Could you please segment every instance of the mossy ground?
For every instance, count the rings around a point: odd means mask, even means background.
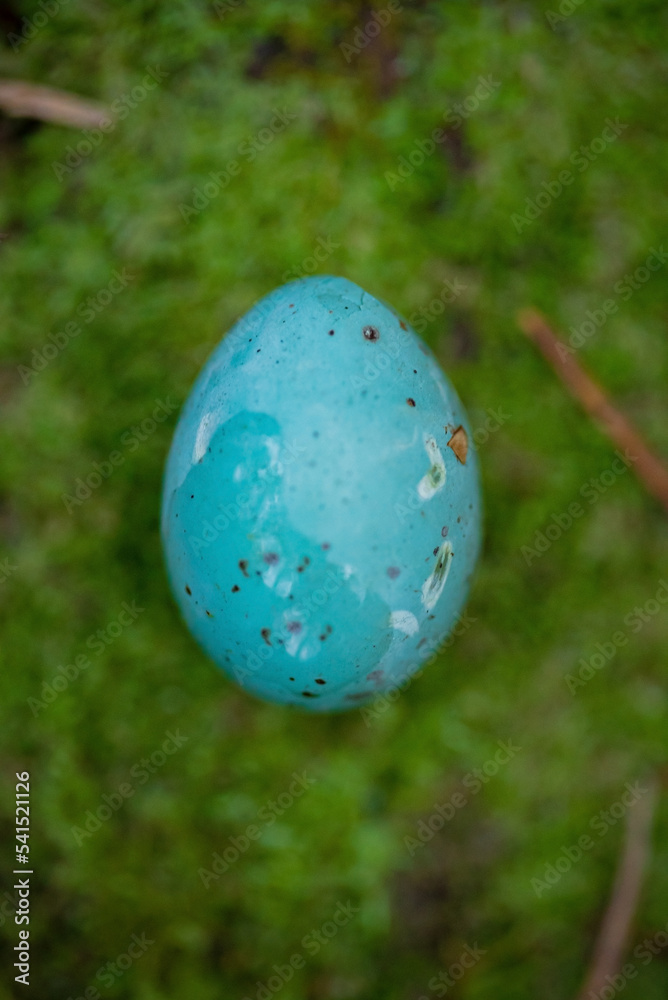
[[[14,567],[1,584],[3,870],[12,870],[14,773],[31,770],[32,987],[12,989],[11,963],[17,928],[5,917],[1,996],[79,997],[92,985],[106,998],[204,1000],[252,996],[295,953],[305,958],[280,997],[403,1000],[438,995],[428,983],[476,944],[485,954],[446,995],[474,1000],[564,1000],[574,995],[586,968],[623,841],[623,819],[598,834],[591,820],[620,800],[626,784],[665,768],[668,605],[637,626],[633,610],[652,599],[668,575],[666,515],[628,472],[609,478],[615,450],[577,406],[514,323],[518,308],[538,305],[566,332],[612,299],[618,308],[586,337],[578,353],[660,453],[668,457],[666,264],[628,293],[625,279],[667,242],[665,91],[668,17],[664,3],[586,0],[551,27],[557,2],[407,3],[364,48],[358,45],[372,12],[357,2],[103,3],[65,4],[16,51],[4,44],[0,73],[60,88],[109,104],[128,95],[135,106],[77,166],[57,168],[84,137],[73,128],[0,121],[1,341],[0,557]],[[423,334],[454,381],[476,427],[501,425],[479,436],[486,505],[486,546],[467,611],[475,621],[414,684],[368,726],[360,714],[312,718],[252,700],[229,683],[200,652],[177,616],[166,582],[158,534],[160,479],[177,411],[142,440],[133,432],[161,400],[182,403],[206,355],[237,316],[277,284],[308,269],[314,249],[326,246],[318,271],[346,276],[409,316],[430,308]],[[668,810],[658,807],[650,869],[633,927],[631,947],[666,928]],[[317,781],[206,889],[198,874],[305,770]],[[668,990],[668,948],[644,965],[623,990],[626,1000],[660,1000]],[[531,883],[587,832],[595,845],[539,898]],[[71,830],[128,781],[134,792],[98,831],[78,844]],[[466,801],[429,843],[410,852],[404,840],[458,791]],[[62,497],[117,450],[123,459],[87,500],[68,511]],[[92,662],[35,716],[28,702],[82,653]],[[538,558],[521,553],[575,501],[585,512]],[[568,679],[620,630],[627,639],[585,685],[569,691]],[[134,601],[145,610],[98,654],[86,641]],[[302,939],[331,919],[339,901],[360,911],[317,951]],[[179,209],[232,160],[240,168],[195,216]],[[499,739],[522,747],[479,791],[470,773],[493,759]],[[448,136],[404,179],[397,170],[448,115]],[[23,375],[55,333],[76,320],[81,328],[42,370]],[[188,741],[143,782],[141,760],[159,749],[169,729]],[[121,975],[96,973],[126,951],[134,933],[155,942]],[[3,31],[17,33],[38,7],[15,0],[2,7]],[[113,271],[132,279],[103,306]],[[164,78],[137,101],[148,67]],[[266,129],[278,110],[288,120],[266,144]],[[513,222],[544,191],[536,219]],[[602,145],[607,118],[624,126]],[[573,176],[554,197],[564,169]]]

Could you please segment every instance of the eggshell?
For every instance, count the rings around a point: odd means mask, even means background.
[[[318,711],[350,709],[399,686],[442,646],[462,609],[480,546],[481,510],[478,465],[469,424],[457,394],[422,341],[392,309],[342,277],[312,277],[282,286],[260,301],[224,337],[201,372],[179,418],[166,468],[162,513],[162,537],[173,591],[191,632],[209,656],[245,689],[264,699]],[[438,668],[447,672],[447,657]]]

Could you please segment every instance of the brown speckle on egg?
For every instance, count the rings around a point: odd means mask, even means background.
[[[468,436],[463,426],[459,425],[454,431],[447,444],[454,453],[456,457],[461,464],[466,464],[468,449]]]

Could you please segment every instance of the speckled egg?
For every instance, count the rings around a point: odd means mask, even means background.
[[[162,509],[162,535],[172,587],[189,628],[208,655],[245,689],[264,699],[321,711],[350,709],[402,684],[443,643],[462,609],[480,543],[480,495],[478,467],[466,416],[456,393],[426,346],[394,310],[346,279],[315,276],[285,285],[259,301],[226,335],[203,368],[179,418],[167,464]]]

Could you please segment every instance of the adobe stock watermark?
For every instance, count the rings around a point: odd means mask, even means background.
[[[501,406],[496,409],[488,408],[483,422],[472,432],[471,436],[477,448],[485,444],[493,434],[497,432],[513,416],[509,414],[505,414]],[[422,497],[415,488],[409,488],[402,503],[397,502],[394,506],[394,512],[398,519],[403,523],[410,517],[411,513],[417,511],[428,501],[429,497]]]
[[[456,279],[447,279],[443,282],[440,293],[436,296],[426,305],[420,307],[408,317],[409,322],[417,333],[421,333],[425,331],[429,323],[436,319],[445,312],[445,307],[455,301],[468,287]]]
[[[560,881],[588,852],[592,850],[597,842],[589,833],[583,833],[572,845],[562,845],[561,852],[555,860],[544,865],[544,870],[541,878],[532,878],[529,883],[539,899]],[[602,839],[626,814],[641,797],[648,793],[649,789],[641,787],[639,781],[632,784],[627,782],[624,786],[625,790],[619,799],[606,810],[601,810],[590,819],[589,828]]]
[[[423,674],[424,670],[436,661],[439,655],[453,644],[459,637],[467,632],[478,619],[465,614],[459,614],[456,619],[454,625],[443,633],[440,638],[431,642],[423,640],[428,658],[418,670],[410,674],[380,694],[376,695],[371,704],[360,707],[360,714],[367,728],[384,714],[408,687]]]
[[[133,933],[126,949],[112,961],[106,963],[97,970],[95,978],[107,989],[111,988],[138,959],[142,957],[151,946],[155,944],[154,940],[148,939],[145,932],[139,936]],[[68,1000],[101,1000],[102,995],[96,986],[88,986],[80,997],[69,996]]]
[[[236,10],[242,6],[246,6],[246,0],[214,0],[212,6],[220,21],[228,14]]]
[[[553,31],[556,30],[556,26],[566,21],[586,0],[561,0],[557,12],[550,10],[545,12],[546,19]]]
[[[227,188],[233,178],[240,175],[244,163],[252,163],[260,153],[273,143],[277,135],[283,133],[289,124],[298,118],[298,114],[285,108],[274,108],[272,117],[266,127],[261,128],[255,135],[249,136],[238,145],[236,152],[243,162],[238,159],[231,159],[222,170],[209,172],[209,179],[200,187],[193,188],[191,204],[180,203],[179,211],[184,221],[188,222],[199,215],[219,194]]]
[[[147,71],[140,84],[135,86],[129,91],[113,101],[110,106],[110,114],[101,120],[98,128],[83,129],[81,133],[83,138],[74,145],[67,145],[62,162],[52,161],[51,166],[59,183],[81,164],[103,141],[106,135],[114,130],[119,121],[122,121],[170,74],[158,67],[144,67]]]
[[[582,688],[607,665],[614,659],[618,650],[629,644],[629,635],[622,629],[615,631],[609,640],[595,643],[595,652],[587,658],[580,657],[578,673],[565,675],[565,682],[571,694],[575,695],[578,690]],[[636,634],[668,604],[668,582],[660,580],[658,589],[654,597],[649,599],[641,606],[637,606],[624,616],[624,624],[628,626],[632,634]]]
[[[259,823],[249,824],[241,835],[229,837],[227,846],[222,849],[222,854],[213,852],[211,862],[211,869],[200,867],[197,873],[201,880],[204,888],[208,889],[213,881],[217,881],[250,847],[252,843],[258,841],[269,827],[292,806],[294,802],[316,783],[317,778],[308,776],[305,769],[301,774],[293,772],[292,776],[293,780],[287,790],[280,793],[275,800],[269,800],[257,811],[256,816]]]
[[[390,22],[393,16],[404,9],[400,0],[389,0],[387,6],[380,10],[374,10],[363,27],[357,27],[352,36],[352,42],[341,42],[339,47],[347,63],[350,63],[354,56],[358,56],[381,32]]]
[[[4,583],[10,578],[13,573],[17,571],[19,567],[11,562],[9,556],[0,563],[0,584]]]
[[[569,326],[570,336],[567,344],[557,342],[557,353],[562,361],[582,347],[607,321],[609,317],[617,312],[619,307],[614,298],[608,298],[601,305],[601,309],[587,310],[585,320],[578,326]],[[658,249],[652,248],[643,265],[638,266],[632,274],[627,274],[613,286],[614,293],[624,302],[628,301],[637,290],[643,287],[655,272],[661,269],[668,260],[668,254],[662,246]]]
[[[374,383],[383,373],[389,369],[392,363],[400,358],[402,346],[395,333],[391,332],[385,335],[379,348],[373,352],[373,360],[367,361],[361,373],[350,373],[349,382],[352,388],[357,389],[365,388]]]
[[[143,786],[167,762],[168,758],[177,752],[191,738],[183,735],[177,728],[176,734],[169,730],[164,733],[166,738],[158,749],[154,750],[148,757],[144,757],[130,768],[129,777],[135,780],[123,782],[112,793],[104,793],[101,797],[102,801],[95,811],[87,810],[83,827],[71,826],[71,832],[77,846],[81,846],[84,840],[89,838],[103,826],[135,793],[138,787]]]
[[[353,905],[351,901],[347,900],[346,905],[339,901],[330,919],[326,921],[318,928],[314,928],[301,939],[301,948],[310,956],[314,956],[334,938],[342,928],[346,926],[360,911],[359,907]],[[297,952],[292,955],[287,963],[283,965],[276,964],[272,966],[272,974],[265,982],[257,981],[255,990],[252,996],[246,995],[242,1000],[269,1000],[281,990],[293,977],[295,972],[304,968],[306,961],[303,953]]]
[[[49,20],[57,15],[62,7],[67,5],[71,0],[38,0],[36,7],[40,8],[29,18],[25,17],[21,18],[21,34],[10,32],[7,36],[7,40],[15,53],[19,51],[23,46],[36,37],[42,28],[47,24]]]
[[[133,453],[152,435],[160,424],[167,420],[179,404],[172,402],[168,396],[166,402],[156,399],[152,415],[123,433],[120,438],[120,444],[123,450],[114,449],[103,462],[93,462],[92,469],[84,478],[76,477],[72,494],[62,493],[61,498],[69,515],[76,507],[81,506],[103,482],[113,474],[114,470],[124,464],[126,457],[123,452]]]
[[[397,159],[395,170],[385,172],[384,177],[391,191],[396,190],[397,186],[403,183],[421,167],[427,158],[431,157],[439,145],[446,141],[450,132],[460,127],[464,121],[477,111],[481,103],[488,99],[501,85],[500,81],[493,80],[492,76],[479,76],[476,89],[461,102],[456,103],[444,112],[443,118],[448,127],[444,129],[439,127],[434,129],[428,137],[414,140],[413,144],[414,148]]]
[[[231,503],[220,506],[220,512],[211,520],[204,520],[201,524],[202,530],[200,535],[190,535],[187,540],[194,554],[198,554],[220,538],[221,534],[226,531],[229,526],[240,518],[248,516],[248,509],[257,509],[258,501],[265,495],[272,481],[267,477],[255,477],[246,490],[239,492]],[[291,443],[283,445],[278,460],[282,466],[286,467],[290,465],[306,452],[306,448],[295,439]]]
[[[248,679],[253,677],[274,655],[277,647],[285,648],[290,656],[297,656],[307,634],[305,627],[315,614],[323,617],[323,609],[331,597],[338,592],[347,580],[347,571],[340,565],[329,570],[325,578],[320,580],[321,586],[314,589],[308,598],[295,602],[288,612],[283,612],[280,627],[273,630],[266,629],[263,633],[263,640],[254,651],[244,651],[245,665],[234,664],[230,667],[238,684],[243,687]],[[321,625],[317,631],[323,642],[326,637],[328,625]],[[319,697],[315,692],[301,691],[302,696],[312,698]]]
[[[523,213],[514,213],[509,217],[518,233],[537,220],[559,195],[574,182],[575,176],[571,170],[563,169],[555,180],[541,182],[543,190],[538,192],[533,199],[526,197],[526,207]],[[578,173],[583,173],[611,144],[615,142],[628,125],[618,119],[612,120],[608,117],[601,135],[595,138],[587,145],[583,145],[569,156],[569,162],[578,168]]]
[[[458,960],[450,965],[446,970],[442,970],[428,981],[427,988],[438,997],[445,997],[451,987],[455,986],[465,976],[466,972],[474,967],[488,951],[479,947],[476,941],[473,946],[466,944]],[[428,996],[422,995],[417,1000],[430,1000]]]
[[[26,702],[34,717],[56,700],[60,693],[64,692],[80,675],[92,665],[92,661],[88,655],[83,653],[76,656],[71,664],[59,665],[50,681],[42,682],[41,698],[29,697]],[[123,602],[119,614],[102,629],[99,629],[88,637],[85,644],[87,649],[91,650],[96,657],[100,656],[125,630],[133,624],[145,609],[137,606],[135,600],[130,604]]]
[[[82,325],[76,321],[69,321],[62,329],[49,333],[47,342],[32,351],[32,364],[16,366],[24,386],[27,386],[34,375],[42,371],[69,345],[70,341],[82,333]],[[135,277],[124,268],[120,271],[114,270],[111,278],[107,285],[78,305],[74,313],[87,325],[92,322]]]
[[[311,254],[305,258],[298,264],[283,273],[281,280],[283,283],[301,278],[314,273],[317,269],[319,263],[324,263],[336,250],[340,249],[341,244],[334,241],[330,235],[326,238],[319,236],[316,241]]]
[[[628,982],[636,978],[638,974],[638,966],[633,963],[626,963],[618,974],[613,975],[605,974],[606,985],[596,991],[590,990],[585,1000],[613,1000],[624,989]],[[656,932],[651,938],[645,938],[643,942],[636,946],[633,951],[633,958],[638,959],[641,966],[648,966],[655,957],[661,954],[668,944],[668,923],[665,928]]]
[[[415,836],[404,836],[404,843],[410,855],[414,856],[417,850],[429,843],[445,824],[453,819],[459,810],[465,807],[499,771],[501,767],[509,762],[522,748],[513,744],[512,739],[505,742],[498,740],[496,753],[479,768],[475,768],[463,777],[461,783],[468,792],[455,791],[444,803],[435,803],[433,813],[425,819],[420,819],[417,824]]]
[[[550,549],[553,543],[559,540],[585,512],[585,508],[577,501],[572,501],[564,512],[551,514],[551,522],[542,530],[536,530],[532,546],[522,545],[520,551],[527,566]],[[616,457],[610,467],[595,477],[591,477],[580,489],[580,495],[587,500],[589,505],[595,505],[600,499],[617,481],[637,459],[627,448],[623,454],[616,450]]]

